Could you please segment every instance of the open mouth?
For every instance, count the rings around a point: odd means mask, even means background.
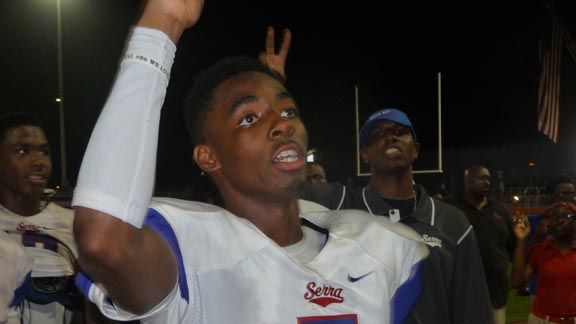
[[[402,151],[397,147],[392,146],[394,147],[389,147],[384,150],[384,155],[387,157],[397,157],[401,155],[402,153]]]
[[[272,161],[276,168],[283,171],[295,171],[303,169],[305,166],[306,161],[303,157],[302,151],[292,145],[291,147],[286,147],[278,152],[275,156]]]
[[[297,153],[296,150],[290,149],[287,150],[284,150],[279,153],[274,159],[273,161],[275,162],[284,163],[290,163],[298,161],[299,157],[298,151]]]
[[[46,177],[39,175],[32,175],[28,177],[28,181],[35,185],[45,185],[46,183]]]

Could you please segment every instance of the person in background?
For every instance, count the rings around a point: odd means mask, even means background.
[[[74,286],[75,262],[77,255],[72,232],[73,212],[50,203],[43,208],[42,201],[45,189],[51,175],[52,167],[49,144],[40,121],[33,115],[25,113],[13,113],[0,117],[0,229],[6,233],[15,241],[27,248],[34,261],[29,287],[25,295],[25,299],[20,305],[23,323],[72,323],[74,311],[81,311],[82,297]]]
[[[22,322],[36,324],[100,322],[105,320],[90,303],[86,303],[74,283],[74,277],[77,271],[76,259],[78,254],[72,231],[74,216],[72,210],[61,207],[53,203],[44,204],[44,193],[52,172],[52,163],[49,143],[40,120],[35,115],[24,112],[15,112],[0,116],[0,231],[24,248],[34,261],[31,272],[18,295],[21,302],[12,306]]]
[[[543,242],[530,244],[526,252],[524,248],[530,229],[530,223],[524,216],[515,220],[514,232],[518,240],[514,256],[511,275],[512,287],[519,288],[524,286],[528,280],[535,275],[537,279],[537,285],[528,321],[529,324],[540,324],[544,323],[557,324],[576,323],[576,245],[575,241],[576,227],[576,205],[565,202],[555,202],[544,214],[544,219],[548,224],[550,235]]]
[[[482,261],[494,314],[496,324],[504,324],[506,319],[506,305],[510,288],[509,273],[509,267],[514,251],[516,242],[512,227],[512,219],[505,205],[489,196],[491,185],[491,176],[489,170],[481,165],[473,165],[466,169],[464,174],[465,188],[464,194],[454,194],[447,197],[443,200],[461,209],[467,217],[473,227],[478,240]]]
[[[327,183],[327,179],[325,171],[321,164],[320,164],[316,162],[309,162],[308,165],[308,170],[307,181],[311,183]]]
[[[557,174],[546,183],[545,190],[545,199],[548,206],[549,206],[557,202],[564,201],[572,204],[576,203],[576,181],[570,176],[566,174]],[[548,233],[545,221],[541,222],[544,218],[544,212],[528,216],[530,224],[530,232],[527,238],[527,243],[539,243],[544,240]]]
[[[404,323],[454,323],[493,323],[492,313],[476,238],[471,226],[461,211],[450,205],[429,196],[422,186],[414,183],[413,164],[419,154],[420,144],[417,139],[415,129],[407,114],[396,108],[383,108],[372,113],[361,128],[359,136],[362,160],[371,167],[371,177],[367,186],[348,191],[348,203],[351,208],[366,210],[375,216],[406,224],[420,234],[422,239],[430,248],[430,256],[422,263],[422,294]]]
[[[545,186],[545,197],[546,205],[549,206],[557,202],[564,201],[570,203],[576,203],[576,182],[572,177],[566,174],[558,174],[548,180]],[[530,223],[530,231],[528,236],[526,239],[525,248],[528,248],[530,245],[543,242],[549,234],[547,221],[544,220],[544,212],[530,215],[527,218]],[[526,286],[519,289],[518,293],[522,295],[534,296],[537,283],[535,275],[528,282]]]
[[[545,190],[549,203],[553,204],[559,201],[564,201],[572,204],[576,204],[576,180],[572,176],[565,174],[556,174],[547,184]]]

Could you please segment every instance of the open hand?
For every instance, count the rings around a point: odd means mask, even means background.
[[[518,239],[526,239],[530,232],[530,224],[526,216],[524,215],[518,215],[513,217],[513,229],[515,234]]]

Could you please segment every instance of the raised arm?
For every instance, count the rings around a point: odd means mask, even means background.
[[[183,31],[198,21],[203,5],[203,0],[148,0],[143,9],[141,18],[129,39],[119,71],[112,90],[93,132],[83,160],[74,196],[75,216],[74,232],[80,254],[79,261],[82,268],[94,281],[103,284],[110,298],[124,310],[137,314],[143,314],[163,300],[174,289],[177,278],[176,261],[167,243],[151,229],[142,226],[152,196],[155,173],[155,163],[160,112],[164,99],[177,42]]]
[[[268,26],[265,45],[265,51],[260,52],[258,57],[261,62],[265,64],[276,73],[277,76],[284,84],[287,79],[285,71],[286,61],[290,47],[291,41],[291,33],[289,29],[284,29],[283,35],[280,48],[278,52],[276,52],[275,45],[275,33],[273,27]]]
[[[526,262],[525,257],[525,248],[526,240],[530,232],[530,224],[528,220],[525,216],[514,217],[514,224],[513,229],[517,239],[518,240],[516,245],[512,263],[511,278],[511,284],[513,288],[522,288],[532,275],[534,271],[533,266]]]
[[[203,6],[204,0],[148,0],[145,4],[142,15],[137,24],[139,26],[146,27],[159,30],[169,36],[172,41],[176,44],[184,30],[196,24],[200,16]]]

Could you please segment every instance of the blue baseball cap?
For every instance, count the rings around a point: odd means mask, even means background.
[[[360,143],[361,147],[366,147],[368,143],[369,137],[372,130],[377,124],[383,121],[390,121],[409,127],[413,137],[414,142],[417,142],[416,134],[413,126],[410,120],[407,115],[403,112],[397,109],[393,108],[385,108],[377,111],[371,115],[367,120],[362,127],[360,131]]]

